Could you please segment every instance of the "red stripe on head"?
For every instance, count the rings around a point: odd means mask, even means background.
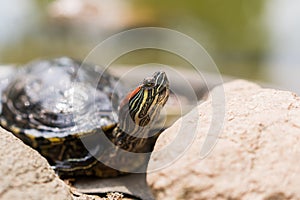
[[[129,102],[129,100],[139,92],[141,88],[141,86],[138,86],[136,89],[131,92],[124,98],[120,104],[120,107],[122,107]]]

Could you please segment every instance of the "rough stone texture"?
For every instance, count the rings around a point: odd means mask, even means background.
[[[122,198],[122,193],[116,193],[115,191],[126,193],[133,195],[141,196],[146,199],[150,199],[151,193],[145,183],[145,177],[138,176],[130,177],[123,177],[111,179],[92,179],[92,181],[81,179],[81,183],[75,185],[79,188],[70,187],[57,177],[45,159],[37,152],[26,145],[11,134],[0,127],[0,199],[3,200],[19,199],[30,200],[66,200],[70,199],[77,200],[96,200],[101,199],[106,200],[112,200],[131,199],[126,197]],[[80,192],[81,188],[83,192],[92,193],[107,193],[106,198],[101,198],[94,195],[85,195]]]
[[[300,167],[299,163],[300,155],[300,98],[291,92],[260,88],[258,85],[244,81],[239,80],[224,85],[226,104],[226,114],[222,131],[214,148],[206,158],[200,159],[200,150],[210,126],[212,109],[212,102],[210,98],[196,108],[190,113],[176,122],[173,126],[165,131],[158,139],[154,151],[162,150],[165,146],[173,141],[179,129],[184,128],[177,134],[185,134],[197,130],[196,138],[190,147],[185,151],[184,155],[167,167],[147,175],[147,181],[157,199],[200,199],[265,200],[285,200],[300,199]],[[174,149],[167,154],[153,156],[148,168],[153,168],[162,163],[170,157],[174,156]],[[199,127],[195,129],[197,122]]]
[[[46,160],[35,151],[28,147],[10,133],[0,128],[0,200],[23,199],[37,199],[35,200],[50,199],[73,199],[69,189],[55,174],[48,164]]]
[[[78,192],[87,193],[103,193],[101,194],[109,193],[113,191],[115,191],[120,192],[124,194],[128,194],[135,197],[140,198],[144,200],[149,200],[154,199],[154,198],[149,187],[147,186],[145,174],[129,174],[131,175],[127,175],[108,179],[101,179],[93,177],[83,177],[76,180],[74,184]]]

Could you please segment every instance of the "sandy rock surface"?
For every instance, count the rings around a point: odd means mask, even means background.
[[[31,200],[66,200],[70,199],[75,200],[120,200],[135,199],[133,198],[127,198],[124,193],[136,196],[143,197],[143,199],[153,199],[152,195],[146,184],[145,177],[144,175],[132,175],[109,179],[89,178],[77,180],[74,187],[70,187],[63,181],[57,177],[45,159],[37,152],[26,145],[10,133],[1,128],[0,129],[0,200],[10,200],[14,199]],[[96,194],[100,194],[107,197],[103,198],[93,195],[87,195],[82,193]]]
[[[56,176],[53,170],[51,169],[46,160],[35,151],[28,147],[10,133],[0,128],[0,200],[23,199],[30,199],[37,200],[48,199],[46,200],[55,199],[73,199],[68,186]]]
[[[157,199],[204,199],[264,200],[285,200],[300,199],[300,167],[299,163],[300,153],[300,98],[291,92],[268,89],[263,89],[257,85],[246,81],[237,80],[224,85],[226,105],[222,131],[219,135],[215,133],[208,137],[219,138],[214,148],[205,158],[201,159],[200,152],[205,140],[212,121],[212,102],[211,98],[197,107],[187,115],[179,120],[159,137],[154,150],[156,152],[169,148],[167,153],[153,154],[148,169],[163,168],[147,174],[147,181]],[[176,149],[181,149],[182,143],[186,145],[183,155],[178,158]],[[191,141],[187,143],[182,138],[180,143],[170,146],[176,139],[182,135],[187,137],[181,137]],[[162,163],[170,163],[162,167]],[[168,162],[171,157],[173,162]],[[194,135],[196,137],[188,139]]]

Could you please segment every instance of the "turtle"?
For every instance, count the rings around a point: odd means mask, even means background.
[[[156,139],[161,132],[157,126],[161,110],[166,103],[170,93],[168,77],[164,71],[157,71],[151,76],[144,78],[140,84],[131,91],[125,84],[120,82],[118,77],[98,65],[90,64],[67,57],[62,57],[45,60],[32,61],[20,69],[11,79],[5,88],[1,91],[0,124],[3,128],[11,132],[25,143],[43,155],[59,176],[64,177],[89,176],[112,177],[128,173],[128,172],[145,170],[147,161]],[[137,155],[131,157],[126,155]]]

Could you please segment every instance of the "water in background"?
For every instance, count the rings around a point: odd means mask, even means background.
[[[100,42],[112,34],[135,27],[146,26],[155,26],[164,27],[180,31],[190,36],[203,45],[213,58],[223,74],[262,81],[270,82],[283,88],[300,92],[298,75],[300,71],[300,23],[300,6],[298,0],[274,0],[270,1],[258,0],[228,0],[225,4],[223,0],[187,1],[189,2],[167,0],[163,1],[155,0],[150,1],[142,0],[132,0],[125,3],[121,0],[65,0],[51,1],[29,0],[0,1],[0,63],[24,63],[32,59],[65,55],[82,59]],[[135,65],[150,62],[155,62],[186,67],[189,63],[171,54],[150,50],[145,50],[130,53],[118,59],[115,63],[122,64],[130,64]]]
[[[268,54],[266,57],[266,67],[264,68],[264,72],[271,80],[279,85],[284,89],[292,90],[300,94],[300,24],[300,1],[294,0],[276,0],[272,1],[269,1],[266,7],[265,17],[266,23],[269,33],[270,46]]]

